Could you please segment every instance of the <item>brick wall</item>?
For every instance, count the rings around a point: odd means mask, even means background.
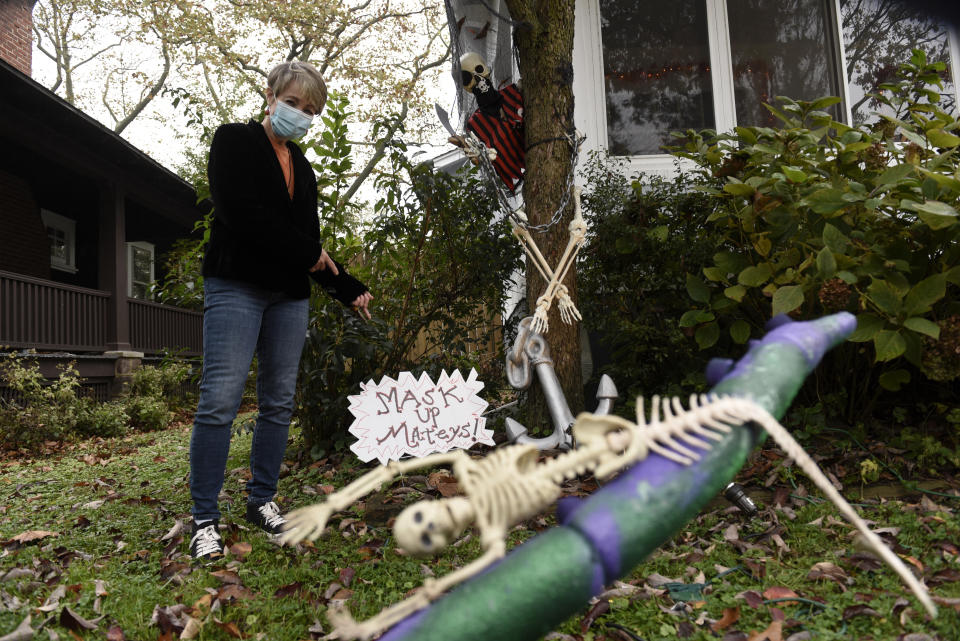
[[[0,57],[17,69],[29,76],[31,75],[32,53],[32,11],[36,0],[0,0]]]
[[[0,270],[46,279],[50,279],[50,264],[49,243],[38,205],[28,184],[19,177],[0,170],[0,240]],[[6,1],[0,0],[0,6]]]

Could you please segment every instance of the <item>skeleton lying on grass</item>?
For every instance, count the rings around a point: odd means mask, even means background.
[[[678,399],[654,399],[650,421],[645,420],[642,398],[638,400],[637,425],[617,416],[582,413],[572,427],[578,448],[538,464],[539,451],[532,445],[505,446],[476,461],[460,450],[381,466],[328,497],[327,501],[291,513],[281,543],[292,544],[321,535],[331,515],[410,470],[449,464],[465,496],[417,502],[405,509],[396,520],[394,531],[399,547],[412,554],[434,554],[455,540],[471,522],[477,524],[484,553],[471,563],[438,579],[430,579],[412,596],[388,608],[367,621],[356,623],[346,610],[329,610],[328,617],[336,627],[332,636],[343,639],[369,639],[426,606],[445,591],[471,577],[505,555],[505,537],[512,526],[546,509],[561,496],[561,482],[590,470],[601,479],[654,453],[687,466],[701,457],[693,448],[707,450],[735,426],[752,422],[762,427],[861,533],[870,546],[896,572],[933,616],[937,611],[925,589],[901,561],[863,521],[791,435],[766,410],[752,401],[739,397],[693,396],[686,411]]]

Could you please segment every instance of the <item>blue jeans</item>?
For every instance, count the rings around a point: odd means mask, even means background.
[[[275,495],[280,468],[286,447],[300,358],[307,328],[309,299],[292,299],[281,293],[271,292],[243,282],[212,277],[204,279],[203,368],[198,405],[190,445],[190,484],[194,520],[219,519],[218,497],[223,485],[233,420],[236,416],[254,353],[258,356],[257,390],[259,413],[254,430],[250,458],[251,479],[247,483],[248,503],[258,505],[272,500]]]

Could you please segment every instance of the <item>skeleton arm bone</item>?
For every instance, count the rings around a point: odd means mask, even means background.
[[[330,517],[335,513],[345,509],[364,496],[377,490],[382,485],[409,471],[440,465],[456,465],[463,460],[469,460],[466,454],[459,449],[449,452],[406,461],[392,461],[385,466],[381,466],[362,476],[340,490],[332,494],[323,502],[296,510],[288,515],[285,530],[278,541],[283,545],[292,545],[306,539],[314,539],[321,535]]]

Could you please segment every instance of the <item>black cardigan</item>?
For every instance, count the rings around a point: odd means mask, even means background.
[[[214,216],[203,266],[203,275],[237,280],[250,283],[271,291],[283,292],[294,298],[309,297],[309,274],[336,299],[347,305],[367,289],[364,285],[347,274],[339,262],[340,276],[335,278],[328,269],[312,273],[308,271],[319,259],[321,252],[316,179],[312,168],[298,146],[288,141],[294,172],[294,195],[290,199],[281,166],[262,125],[252,120],[246,124],[236,123],[221,125],[214,134],[208,164],[208,176],[214,208]]]

